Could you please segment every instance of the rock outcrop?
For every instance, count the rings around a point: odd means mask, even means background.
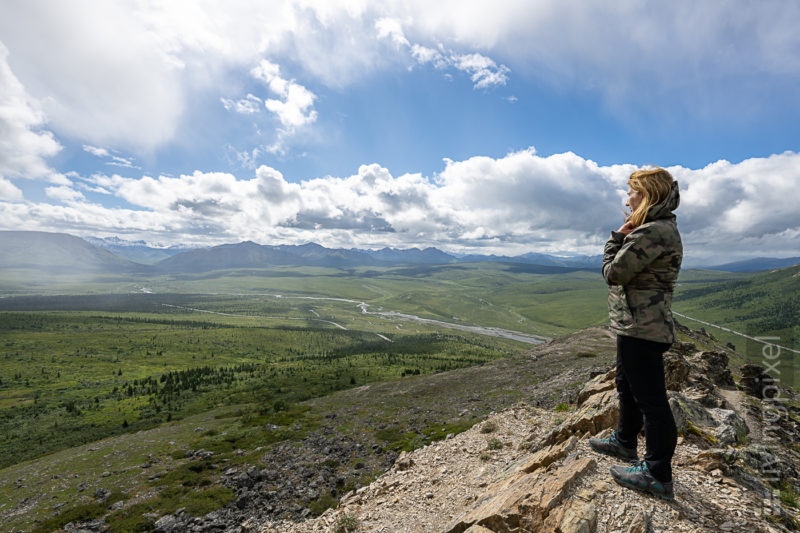
[[[664,357],[671,406],[681,435],[674,460],[675,501],[667,502],[615,485],[607,471],[617,461],[590,451],[587,440],[592,435],[607,435],[616,424],[618,414],[613,369],[596,376],[583,387],[566,413],[523,404],[489,417],[497,431],[485,435],[478,427],[402,456],[390,470],[374,482],[344,497],[336,509],[330,509],[315,519],[269,523],[262,533],[354,531],[343,524],[357,524],[355,531],[476,533],[547,532],[574,533],[672,531],[708,531],[774,532],[799,530],[797,495],[800,491],[800,434],[797,411],[787,405],[777,418],[774,398],[758,398],[748,393],[754,386],[745,382],[746,392],[736,388],[724,351],[699,351],[690,343],[676,343]],[[640,454],[644,449],[644,439],[640,435]],[[793,401],[792,391],[781,391]],[[764,380],[762,368],[757,379]]]

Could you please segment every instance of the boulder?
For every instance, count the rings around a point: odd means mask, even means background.
[[[745,393],[756,398],[760,399],[764,397],[764,387],[775,382],[769,375],[764,372],[764,367],[752,364],[745,364],[740,369],[742,376],[739,384]]]
[[[583,403],[579,409],[542,439],[538,447],[553,445],[564,441],[573,435],[596,434],[607,428],[616,426],[619,414],[619,408],[616,390],[612,389],[592,395]]]
[[[520,470],[490,485],[486,490],[483,497],[478,500],[473,508],[465,513],[444,529],[448,533],[463,533],[476,524],[498,533],[509,533],[520,530],[540,531],[550,514],[564,499],[567,493],[576,481],[595,468],[597,462],[592,458],[573,459],[566,461],[560,468],[548,473],[537,470],[530,474]],[[581,516],[589,514],[585,511]]]
[[[669,390],[668,395],[670,407],[679,433],[685,434],[690,427],[690,423],[695,426],[715,427],[717,425],[709,410],[695,400],[688,398],[680,393]]]
[[[663,354],[665,380],[667,390],[680,391],[688,384],[688,379],[690,368],[682,352],[671,349]]]
[[[185,525],[178,517],[168,514],[158,519],[154,524],[156,533],[166,533],[182,531]]]
[[[614,389],[616,386],[615,381],[616,371],[612,368],[609,372],[596,376],[587,383],[578,394],[576,399],[576,403],[579,407],[590,397],[601,392]]]
[[[553,530],[563,533],[592,533],[596,530],[598,514],[596,504],[576,496],[569,500],[562,508],[561,512],[557,513],[552,513],[552,520],[548,517],[546,527],[549,525],[557,523],[557,528]]]
[[[735,387],[735,382],[728,366],[728,356],[724,352],[716,351],[700,351],[691,358],[691,362],[696,365],[697,369],[703,374],[705,374],[714,385],[722,387]]]
[[[717,427],[713,433],[716,438],[719,445],[726,446],[731,446],[743,443],[745,435],[749,434],[749,430],[745,420],[737,413],[729,409],[713,408],[708,410],[716,423]]]

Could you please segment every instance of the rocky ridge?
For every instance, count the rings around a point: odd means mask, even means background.
[[[674,460],[675,501],[668,502],[613,484],[607,470],[619,461],[590,451],[588,436],[609,434],[618,416],[613,369],[590,380],[577,394],[567,411],[544,409],[524,402],[495,414],[467,431],[400,456],[386,473],[370,484],[344,495],[336,509],[330,509],[315,519],[269,521],[261,533],[340,532],[350,531],[479,533],[544,532],[578,533],[605,532],[690,531],[776,532],[800,530],[797,495],[800,491],[800,432],[794,392],[775,386],[763,368],[744,368],[738,387],[729,369],[725,350],[700,350],[694,343],[675,343],[664,357],[670,403],[681,435]],[[640,437],[640,455],[644,449],[644,438]]]

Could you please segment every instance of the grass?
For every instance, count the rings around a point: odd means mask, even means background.
[[[102,517],[108,513],[108,503],[96,501],[87,503],[80,504],[41,522],[31,530],[34,533],[48,533],[53,531],[62,529],[66,524],[76,521],[85,521]],[[111,502],[118,501],[124,498],[124,495],[118,491],[114,491],[107,501]]]
[[[0,312],[0,330],[3,340],[0,349],[0,467],[58,450],[111,436],[146,429],[224,404],[255,402],[281,412],[289,404],[371,382],[400,378],[410,367],[422,375],[483,363],[513,353],[515,342],[492,343],[484,337],[466,334],[416,333],[392,333],[392,343],[366,331],[313,328],[264,327],[251,324],[233,325],[227,319],[196,321],[189,315],[175,314],[168,309],[165,313],[99,313],[83,311]],[[215,303],[225,310],[235,305],[226,300]],[[254,304],[245,298],[238,305],[245,307]],[[284,437],[278,432],[271,435],[278,440]],[[139,299],[129,305],[145,305]],[[220,440],[216,448],[228,446]]]
[[[187,448],[210,450],[226,467],[253,459],[235,452],[302,438],[325,423],[314,411],[338,393],[390,382],[392,406],[349,407],[353,413],[335,419],[338,430],[355,432],[364,416],[377,418],[368,433],[390,450],[410,450],[469,428],[487,412],[410,414],[421,402],[434,412],[436,399],[450,394],[462,384],[448,380],[449,371],[493,363],[531,346],[376,313],[382,309],[408,313],[449,323],[498,327],[550,337],[606,322],[606,287],[598,273],[585,271],[542,274],[518,265],[484,263],[469,265],[336,269],[302,267],[218,272],[193,275],[94,279],[78,276],[43,279],[20,272],[0,272],[0,297],[0,311],[0,480],[0,499],[16,505],[26,498],[36,502],[32,511],[5,520],[4,525],[24,530],[62,516],[100,513],[88,496],[96,486],[116,487],[122,496],[158,490],[161,495],[113,514],[118,531],[149,527],[136,513],[163,512],[179,501],[191,501],[195,513],[230,501],[209,463],[184,457]],[[726,298],[715,297],[712,283],[756,280],[790,293],[795,278],[686,272],[682,274],[675,309],[711,321],[753,327],[777,298],[754,299],[747,319],[728,304],[746,296],[755,285],[726,286]],[[518,383],[495,382],[482,371],[478,387],[485,404],[500,405],[527,395]],[[608,356],[602,349],[586,344],[569,364],[598,365]],[[528,385],[546,388],[548,377],[538,368],[524,370]],[[351,488],[381,473],[369,468],[357,479],[347,480]],[[320,497],[314,507],[322,512],[330,502]],[[140,468],[150,457],[156,459],[151,469]],[[366,303],[371,314],[364,314],[357,302]],[[154,294],[136,294],[145,285]],[[80,482],[92,485],[85,491],[77,490]],[[147,481],[155,471],[163,474]]]
[[[554,409],[555,412],[566,412],[570,410],[570,406],[568,404],[561,402],[561,403],[557,404],[555,408]]]
[[[52,453],[33,461],[28,461],[0,470],[0,500],[14,507],[24,500],[33,507],[26,513],[3,516],[3,525],[11,530],[32,530],[36,520],[41,524],[58,522],[72,513],[86,513],[98,511],[91,496],[99,487],[113,492],[103,506],[104,514],[108,505],[120,500],[127,500],[137,494],[146,494],[158,487],[180,486],[185,483],[189,486],[208,487],[211,483],[200,481],[211,472],[193,472],[184,466],[190,461],[183,456],[188,448],[198,449],[203,438],[195,430],[199,427],[224,431],[224,426],[230,419],[215,417],[223,411],[217,409],[135,434],[124,434],[98,442]],[[164,480],[164,475],[153,483],[147,479],[157,472],[166,472],[168,467],[185,475]],[[145,469],[140,467],[152,459],[153,467]]]
[[[227,487],[217,486],[202,488],[181,486],[183,487],[170,487],[163,490],[154,498],[141,503],[135,504],[125,509],[111,513],[106,520],[112,532],[146,531],[152,529],[152,521],[144,515],[154,513],[158,515],[170,514],[182,508],[187,515],[199,517],[225,506],[236,496],[233,491]]]

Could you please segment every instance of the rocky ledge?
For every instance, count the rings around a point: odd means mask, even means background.
[[[587,382],[571,405],[547,410],[523,403],[495,414],[466,432],[400,456],[389,471],[367,486],[343,496],[338,507],[308,520],[268,522],[261,533],[352,532],[426,532],[469,533],[556,532],[565,533],[675,531],[778,532],[799,530],[798,495],[800,491],[800,434],[794,392],[774,386],[763,369],[748,369],[738,387],[731,375],[725,351],[702,351],[690,343],[675,343],[664,357],[671,406],[681,435],[674,460],[675,501],[668,502],[613,484],[607,470],[617,461],[590,451],[587,438],[611,433],[618,416],[613,369]],[[753,383],[771,387],[769,396]]]

